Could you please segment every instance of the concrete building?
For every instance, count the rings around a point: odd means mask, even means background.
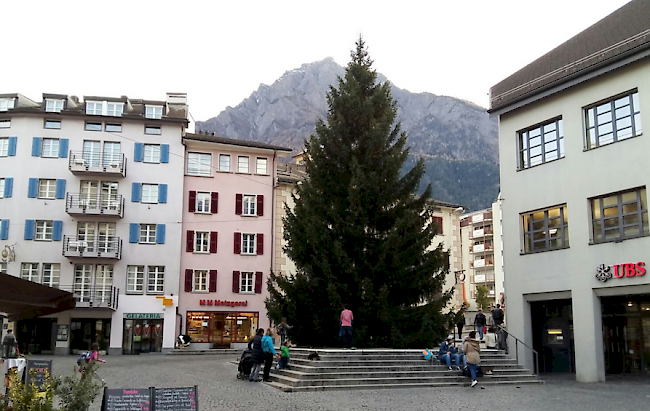
[[[508,330],[538,351],[540,370],[550,372],[573,372],[580,382],[604,381],[607,374],[650,374],[650,276],[646,274],[650,245],[648,217],[648,188],[650,184],[649,137],[641,133],[650,123],[650,4],[647,0],[634,0],[491,88],[490,114],[499,118],[500,171],[502,196],[504,256]],[[533,354],[520,345],[519,358],[526,358],[526,367],[533,367]]]
[[[73,292],[77,300],[77,309],[51,316],[18,322],[15,333],[25,352],[67,354],[88,349],[91,342],[98,342],[101,349],[114,354],[160,351],[172,348],[175,340],[180,261],[182,204],[183,174],[183,149],[181,138],[187,125],[187,103],[185,94],[168,93],[165,101],[86,96],[82,101],[74,96],[45,93],[39,103],[19,94],[0,94],[0,247],[14,251],[16,261],[3,262],[0,268],[3,272]]]
[[[446,276],[444,288],[445,290],[453,288],[454,293],[446,308],[456,311],[460,309],[467,297],[464,289],[464,285],[461,243],[460,218],[463,211],[463,207],[459,205],[433,200],[434,205],[434,221],[438,225],[439,229],[438,233],[432,242],[430,249],[436,249],[441,243],[445,250],[449,252],[449,270]]]

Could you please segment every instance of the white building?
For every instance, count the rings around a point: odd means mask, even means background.
[[[642,132],[650,123],[650,2],[646,0],[634,0],[491,88],[491,114],[499,117],[499,134],[505,276],[508,330],[538,351],[540,370],[574,372],[579,382],[605,381],[606,374],[620,373],[648,374],[650,369],[650,275],[646,275],[650,246],[650,230],[648,222],[648,189],[650,185],[650,138]],[[527,368],[533,367],[533,354],[520,345],[519,358],[525,357]]]
[[[14,247],[16,260],[0,266],[2,272],[73,292],[77,300],[77,309],[46,317],[18,322],[15,327],[18,340],[26,352],[68,354],[87,349],[93,341],[112,354],[158,351],[173,348],[176,330],[176,311],[179,287],[184,149],[180,140],[187,125],[186,94],[168,93],[165,101],[136,100],[127,98],[85,97],[82,102],[74,96],[43,94],[42,101],[37,102],[19,94],[0,94],[0,248]]]

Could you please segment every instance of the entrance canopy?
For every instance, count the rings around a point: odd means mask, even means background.
[[[6,312],[11,321],[15,321],[33,318],[68,310],[75,308],[75,299],[72,293],[39,284],[31,281],[25,280],[6,274],[0,274],[0,312]]]

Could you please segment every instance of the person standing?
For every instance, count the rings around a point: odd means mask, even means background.
[[[262,349],[264,356],[264,362],[263,381],[268,383],[271,368],[274,356],[279,356],[275,350],[274,345],[273,339],[271,336],[272,332],[271,328],[267,328],[266,335],[264,335],[261,340],[262,345]]]
[[[290,359],[289,345],[288,341],[285,341],[281,347],[281,355],[277,368],[280,369],[284,369],[288,368],[289,359]]]
[[[347,304],[344,304],[344,308],[340,316],[340,326],[341,324],[340,332],[340,336],[343,340],[343,349],[352,348],[354,351],[355,347],[351,344],[353,344],[352,325],[354,319],[352,311],[349,308]]]
[[[483,340],[484,336],[484,330],[486,326],[486,318],[481,308],[479,308],[478,312],[475,317],[474,320],[474,324],[476,332],[477,331],[479,335],[479,340]]]
[[[254,363],[249,377],[249,381],[254,382],[259,382],[259,372],[264,361],[264,354],[262,348],[262,339],[264,332],[264,328],[259,328],[257,331],[255,336],[249,341],[248,345],[248,349],[252,351],[252,356]]]
[[[471,380],[472,378],[471,387],[475,387],[478,383],[477,378],[477,369],[480,362],[480,345],[479,341],[475,339],[476,335],[476,331],[471,331],[468,337],[463,344],[463,350],[465,354],[466,360],[470,372]]]
[[[284,346],[285,340],[286,342],[287,331],[293,327],[289,325],[288,326],[286,317],[283,317],[281,323],[277,326],[278,334],[279,334],[281,338],[281,342],[280,343],[281,347]]]
[[[466,323],[465,317],[463,308],[462,310],[461,308],[456,315],[456,324],[458,335],[458,339],[462,341],[462,331]]]
[[[17,358],[18,352],[17,341],[13,333],[13,330],[9,329],[6,334],[2,341],[2,352],[0,358]]]

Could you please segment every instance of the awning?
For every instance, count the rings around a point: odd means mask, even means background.
[[[72,293],[43,285],[6,274],[0,274],[0,312],[4,312],[8,314],[9,320],[14,321],[39,317],[45,315],[57,313],[75,308],[75,299]]]

